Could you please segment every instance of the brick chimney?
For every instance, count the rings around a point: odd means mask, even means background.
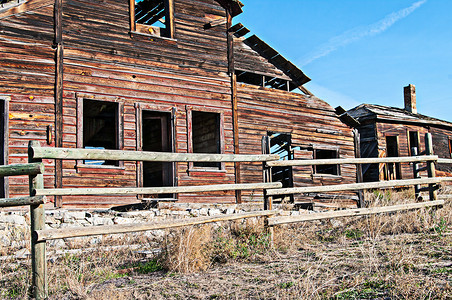
[[[407,85],[409,86],[404,87],[404,98],[405,110],[411,113],[416,114],[417,114],[416,101],[416,97],[415,86],[411,84]]]

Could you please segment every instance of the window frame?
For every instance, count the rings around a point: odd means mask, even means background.
[[[163,0],[166,8],[165,23],[168,23],[165,29],[166,33],[162,35],[162,32],[160,31],[160,27],[155,26],[136,23],[135,18],[135,0],[129,0],[129,7],[130,29],[131,33],[147,35],[153,37],[165,38],[174,39],[174,0]],[[151,32],[153,28],[159,28],[159,34]]]
[[[219,119],[220,149],[220,154],[224,154],[225,148],[224,123],[224,110],[220,109],[202,107],[198,106],[186,106],[187,128],[187,153],[193,153],[193,144],[192,121],[192,117],[193,111],[219,114]],[[226,172],[225,166],[225,162],[220,162],[220,168],[214,167],[196,167],[193,162],[188,162],[188,169],[189,173],[192,172]]]
[[[449,140],[449,150],[450,158],[452,158],[452,137],[449,137],[448,142]]]
[[[319,177],[323,176],[336,177],[341,177],[341,165],[339,164],[332,164],[330,165],[335,165],[337,170],[337,174],[322,173],[318,173],[317,167],[319,167],[317,165],[313,165],[313,176]],[[336,153],[336,157],[332,159],[336,159],[340,158],[340,148],[317,147],[316,147],[314,147],[313,150],[313,159],[315,160],[320,158],[317,158],[317,151],[321,150],[326,151],[333,151]]]
[[[414,134],[416,135],[416,141],[418,150],[418,154],[421,152],[420,147],[420,135],[419,131],[413,130],[408,130],[408,150],[409,156],[413,156],[411,148],[412,148],[412,144],[411,135]]]
[[[4,128],[0,129],[2,130],[5,129],[4,135],[3,146],[3,153],[1,154],[4,161],[4,165],[8,165],[9,163],[9,104],[11,100],[11,96],[0,95],[0,100],[3,101],[3,113],[4,111],[3,122]],[[9,197],[9,178],[10,177],[7,176],[3,177],[3,185],[5,199]]]
[[[99,97],[91,95],[81,94],[77,94],[76,101],[77,99],[77,115],[76,138],[76,148],[84,148],[83,143],[83,122],[84,118],[83,107],[83,101],[88,100],[103,102],[112,102],[117,104],[117,116],[116,114],[117,121],[116,128],[117,132],[116,139],[117,146],[117,150],[123,150],[124,146],[124,105],[123,101],[117,101],[120,100],[116,97]],[[77,160],[76,165],[77,171],[102,169],[123,170],[125,169],[124,165],[124,161],[118,161],[118,165],[93,165],[85,164],[83,160]]]

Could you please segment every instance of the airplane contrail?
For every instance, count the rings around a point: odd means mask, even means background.
[[[307,56],[300,65],[304,66],[320,58],[325,56],[338,49],[365,37],[377,35],[389,29],[393,24],[409,15],[422,5],[428,1],[426,0],[421,0],[412,4],[411,6],[389,14],[377,22],[366,26],[362,26],[352,29],[332,38],[327,42],[319,47],[318,49]]]

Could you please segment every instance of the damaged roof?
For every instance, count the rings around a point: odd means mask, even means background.
[[[312,80],[307,76],[296,66],[288,60],[277,51],[262,40],[257,35],[252,35],[247,38],[242,38],[251,31],[240,23],[231,27],[230,31],[234,32],[235,38],[235,45],[239,46],[234,48],[234,53],[236,57],[236,65],[237,69],[249,70],[251,65],[253,70],[259,71],[259,65],[266,64],[261,59],[249,51],[251,49],[261,57],[281,71],[281,74],[276,74],[279,72],[272,71],[273,74],[268,74],[269,76],[273,76],[291,80],[295,86],[299,88],[304,84]],[[263,69],[261,72],[265,73]]]
[[[390,122],[394,123],[413,124],[431,126],[452,128],[452,123],[420,114],[415,114],[401,108],[392,107],[380,105],[372,104],[362,104],[348,111],[347,111],[349,115],[356,119],[361,123],[370,120],[376,120]]]

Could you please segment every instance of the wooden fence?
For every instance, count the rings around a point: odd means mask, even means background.
[[[242,155],[167,153],[108,150],[52,148],[40,147],[38,143],[31,141],[29,147],[29,164],[17,166],[0,167],[0,176],[29,174],[30,182],[30,197],[11,199],[4,199],[0,201],[1,206],[30,205],[31,228],[32,236],[31,241],[32,279],[31,296],[37,299],[45,299],[47,295],[47,277],[45,244],[47,240],[95,235],[133,232],[171,228],[257,217],[264,217],[269,230],[274,226],[281,224],[344,216],[356,216],[443,205],[445,201],[436,199],[435,193],[430,194],[432,201],[377,208],[365,208],[292,217],[277,217],[278,211],[272,210],[271,197],[275,195],[294,193],[324,192],[394,187],[398,186],[428,184],[431,190],[435,190],[435,184],[451,178],[442,179],[434,177],[434,162],[439,161],[438,157],[430,155],[424,156],[391,158],[308,160],[278,161],[279,155]],[[264,169],[264,178],[271,179],[266,174],[271,167],[282,165],[300,166],[305,165],[340,164],[358,164],[400,162],[426,162],[429,167],[433,167],[433,172],[429,172],[429,178],[420,178],[408,180],[396,180],[384,182],[347,184],[316,187],[282,188],[282,184],[278,182],[247,183],[218,185],[175,187],[139,188],[86,188],[76,189],[70,188],[44,189],[42,159],[83,159],[180,162],[262,162]],[[75,228],[55,229],[44,229],[45,217],[43,204],[47,195],[101,195],[148,194],[237,190],[246,190],[248,189],[263,189],[265,197],[264,211],[258,211],[231,215],[208,217],[202,217],[154,223],[111,225]]]

